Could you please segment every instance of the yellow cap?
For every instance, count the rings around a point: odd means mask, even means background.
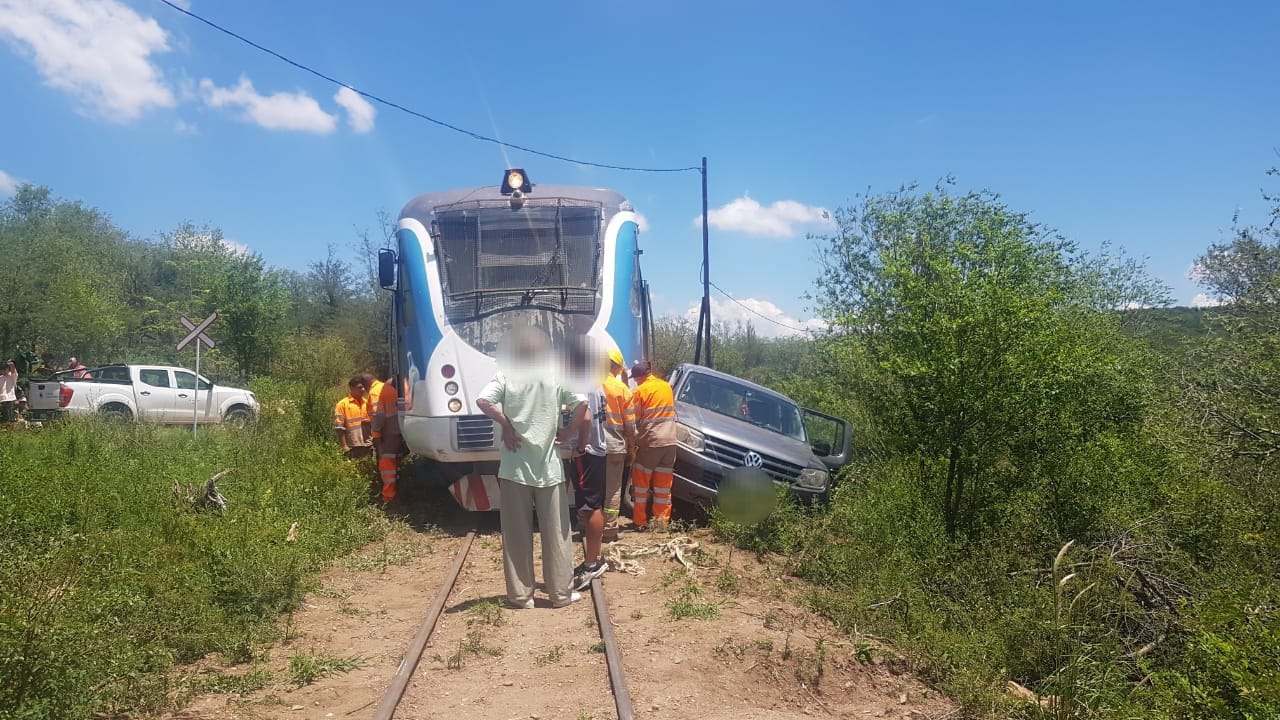
[[[625,362],[621,352],[615,348],[609,350],[608,355],[610,361],[620,366],[625,366]]]

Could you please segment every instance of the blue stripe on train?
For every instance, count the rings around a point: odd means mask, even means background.
[[[620,225],[615,248],[615,255],[612,311],[606,325],[606,330],[618,345],[628,363],[634,363],[642,358],[640,323],[637,307],[633,308],[633,287],[635,276],[638,225],[631,220]]]
[[[401,296],[401,322],[403,326],[402,342],[399,352],[412,354],[414,363],[424,371],[431,355],[443,337],[442,333],[435,320],[426,269],[425,257],[420,240],[413,230],[401,229],[396,232],[400,248],[403,284]],[[403,369],[409,371],[407,365]]]

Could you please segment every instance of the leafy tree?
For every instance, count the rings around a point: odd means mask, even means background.
[[[1106,432],[1140,422],[1145,368],[1131,341],[1120,332],[1119,307],[1164,302],[1162,290],[1143,275],[1135,264],[1087,256],[1061,237],[1005,206],[994,193],[953,195],[940,187],[924,194],[912,187],[870,198],[836,213],[837,232],[824,240],[823,273],[818,280],[818,307],[838,338],[862,344],[871,362],[891,381],[878,407],[903,409],[884,418],[899,450],[919,457],[921,481],[938,503],[948,535],[975,534],[995,520],[986,511],[1027,491],[1036,490],[1061,526],[1079,521],[1078,495],[1062,489],[1071,452]]]
[[[1280,230],[1273,219],[1280,217],[1280,197],[1263,195],[1273,201],[1272,223],[1264,227],[1237,228],[1230,242],[1214,243],[1194,264],[1194,275],[1223,305],[1208,324],[1212,332],[1193,361],[1200,370],[1185,375],[1187,389],[1199,400],[1206,418],[1210,419],[1221,448],[1229,455],[1270,462],[1280,454],[1280,427],[1275,420],[1280,414],[1280,390],[1274,381],[1280,371]]]
[[[206,312],[218,310],[226,344],[241,375],[247,377],[266,372],[282,346],[289,308],[289,297],[278,274],[267,269],[261,257],[257,255],[243,255],[234,259],[223,274],[213,280],[206,298]]]
[[[107,356],[122,344],[128,312],[118,278],[121,255],[130,242],[125,233],[114,226],[105,214],[77,203],[56,200],[49,189],[24,183],[12,198],[0,205],[0,295],[0,354],[12,354],[18,344],[63,358],[71,354],[90,358]]]

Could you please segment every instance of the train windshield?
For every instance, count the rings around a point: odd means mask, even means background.
[[[544,205],[528,204],[516,210],[505,204],[436,211],[434,234],[440,265],[446,317],[456,327],[506,313],[576,315],[594,318],[599,300],[601,209],[599,205],[570,205],[558,201]]]

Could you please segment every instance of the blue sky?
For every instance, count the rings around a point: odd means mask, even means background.
[[[184,0],[180,4],[344,81],[461,126],[570,157],[612,164],[686,166],[709,157],[713,281],[759,312],[796,326],[811,317],[802,298],[817,272],[808,232],[823,230],[820,209],[846,205],[855,194],[954,175],[960,188],[988,188],[1090,249],[1108,240],[1144,257],[1184,305],[1200,292],[1186,274],[1193,259],[1228,229],[1237,210],[1243,224],[1265,220],[1260,192],[1280,142],[1279,52],[1280,2],[885,3],[624,2],[488,3]],[[699,298],[698,174],[640,174],[576,167],[477,142],[381,106],[336,96],[337,88],[221,35],[154,0],[0,0],[0,194],[25,179],[101,208],[137,236],[153,237],[185,220],[212,223],[274,264],[302,269],[331,243],[342,245],[421,191],[494,183],[508,164],[525,167],[534,181],[612,186],[628,195],[647,220],[645,265],[660,313],[684,313]],[[747,311],[717,295],[719,317],[752,318]],[[758,319],[762,332],[785,332]]]

